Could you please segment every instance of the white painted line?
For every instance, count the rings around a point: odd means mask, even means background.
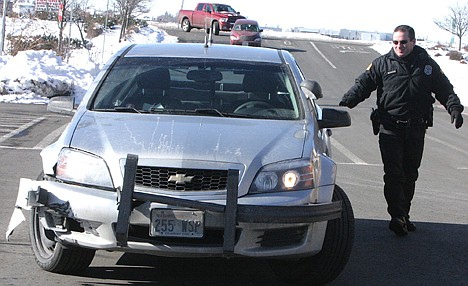
[[[53,143],[56,139],[56,138],[60,136],[60,134],[64,131],[68,124],[69,123],[67,123],[62,126],[58,128],[52,132],[47,135],[44,139],[35,146],[32,148],[37,149],[42,149],[48,146]]]
[[[47,117],[40,117],[31,121],[8,133],[0,137],[0,143],[5,141],[18,134],[29,128],[38,123],[44,120]]]
[[[365,54],[369,54],[370,52],[363,51],[349,50],[341,50],[338,52],[343,53],[356,53]]]
[[[362,163],[346,162],[334,162],[338,165],[355,165],[370,166],[370,167],[374,166],[379,167],[383,166],[383,164],[378,164]]]
[[[322,57],[332,68],[336,69],[336,66],[329,60],[325,56],[316,46],[313,42],[310,42],[310,43],[313,47]]]
[[[355,164],[365,165],[369,165],[366,162],[361,159],[332,137],[330,137],[331,143],[334,147],[348,158]]]
[[[14,125],[16,124],[0,124],[0,127],[3,128],[13,128],[18,126],[18,124]],[[2,119],[4,119],[3,117]]]
[[[0,149],[4,149],[17,150],[39,150],[31,147],[20,147],[4,146],[0,146]]]
[[[468,156],[468,151],[465,150],[453,145],[441,140],[434,137],[426,134],[426,138],[427,138],[437,143],[444,145],[444,147],[448,147],[460,153],[464,154]]]

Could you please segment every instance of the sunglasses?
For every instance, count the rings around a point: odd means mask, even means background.
[[[402,40],[400,41],[394,40],[392,41],[394,45],[398,45],[398,42],[400,45],[404,45],[408,43],[408,40]]]

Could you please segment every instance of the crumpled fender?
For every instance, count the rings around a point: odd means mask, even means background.
[[[31,210],[31,206],[28,205],[28,198],[30,191],[35,192],[39,187],[38,182],[30,179],[21,178],[18,192],[14,210],[7,228],[6,235],[6,240],[9,241],[9,237],[11,236],[13,232],[20,224],[26,220],[22,210]]]

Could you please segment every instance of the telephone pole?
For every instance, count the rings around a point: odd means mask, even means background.
[[[0,46],[1,52],[0,50],[0,55],[1,57],[4,53],[4,47],[5,35],[6,17],[7,5],[9,0],[3,0],[3,10],[2,15],[1,26],[0,33],[1,31],[0,40]]]

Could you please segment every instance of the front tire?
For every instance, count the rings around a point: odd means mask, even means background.
[[[55,273],[70,274],[76,274],[85,270],[91,263],[95,254],[95,250],[76,247],[67,247],[58,242],[55,234],[53,231],[45,229],[40,221],[40,217],[44,215],[39,207],[34,207],[30,212],[29,229],[29,233],[32,250],[35,256],[36,263],[44,270]],[[43,179],[43,175],[41,174],[37,180]]]
[[[321,252],[314,256],[291,260],[270,260],[269,263],[272,270],[278,277],[286,281],[300,284],[315,285],[322,285],[333,281],[343,270],[350,256],[354,240],[354,216],[351,204],[346,194],[340,187],[336,185],[334,190],[333,201],[342,201],[342,211],[341,218],[329,221],[326,232]]]
[[[191,24],[190,23],[189,19],[185,18],[185,20],[184,18],[181,24],[181,27],[184,32],[190,32],[192,28]]]
[[[215,35],[219,35],[220,31],[219,22],[215,21],[212,24],[213,34]]]

